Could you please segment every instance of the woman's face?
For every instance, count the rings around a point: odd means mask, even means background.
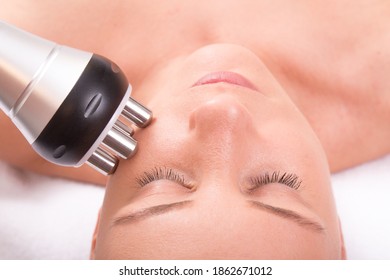
[[[155,119],[148,129],[137,132],[136,137],[139,142],[139,152],[130,160],[121,162],[115,175],[110,178],[92,249],[92,257],[108,259],[322,259],[342,258],[342,238],[331,190],[330,177],[326,158],[318,139],[305,119],[258,57],[245,48],[232,45],[209,45],[190,54],[165,63],[150,73],[134,94],[144,95],[144,102],[153,111]]]

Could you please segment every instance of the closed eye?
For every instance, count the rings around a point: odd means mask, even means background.
[[[143,187],[150,183],[154,181],[163,180],[168,180],[173,181],[191,190],[194,188],[194,184],[190,181],[186,179],[184,175],[183,175],[179,172],[171,168],[163,167],[156,167],[154,168],[145,172],[136,178],[137,183],[141,187]]]
[[[281,173],[280,171],[276,171],[271,174],[267,172],[263,174],[253,177],[250,178],[250,183],[251,187],[250,187],[249,191],[252,191],[258,188],[268,184],[276,183],[283,184],[295,190],[299,189],[302,183],[302,181],[296,174],[287,172]]]

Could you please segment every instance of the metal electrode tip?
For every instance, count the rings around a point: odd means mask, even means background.
[[[125,106],[123,112],[122,110],[122,115],[131,121],[137,126],[141,128],[145,127],[151,122],[152,118],[152,112],[142,105],[135,100],[130,97]]]
[[[137,141],[132,138],[134,132],[133,128],[125,124],[118,119],[108,131],[97,150],[92,155],[88,160],[87,163],[100,172],[105,175],[109,175],[114,173],[119,163],[118,157],[125,159],[132,157],[137,152]],[[126,102],[126,103],[121,113],[122,116],[129,120],[137,126],[143,128],[150,124],[152,117],[152,112],[142,105],[130,97]]]
[[[105,175],[108,175],[114,173],[117,167],[119,160],[99,147],[92,155],[87,161],[87,165],[88,164],[96,170]]]
[[[137,145],[137,141],[132,138],[130,132],[123,127],[124,124],[117,120],[116,124],[112,127],[103,141],[104,145],[117,155],[124,159],[128,158],[136,151]]]

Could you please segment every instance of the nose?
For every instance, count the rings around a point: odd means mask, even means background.
[[[190,131],[194,134],[195,139],[202,145],[203,149],[207,149],[209,155],[214,156],[216,161],[226,161],[233,160],[233,157],[237,156],[237,152],[244,151],[243,147],[256,131],[251,113],[248,110],[240,101],[238,97],[227,95],[219,95],[201,104],[192,111],[190,115],[189,124]]]

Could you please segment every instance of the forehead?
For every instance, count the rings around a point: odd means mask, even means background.
[[[325,234],[319,234],[299,226],[287,220],[246,207],[234,206],[227,208],[204,209],[201,204],[194,204],[189,207],[156,216],[131,224],[122,225],[112,228],[103,234],[100,249],[97,253],[97,257],[109,254],[108,258],[163,259],[289,259],[309,259],[334,258],[336,254],[331,254],[332,249],[329,242],[329,236]]]

